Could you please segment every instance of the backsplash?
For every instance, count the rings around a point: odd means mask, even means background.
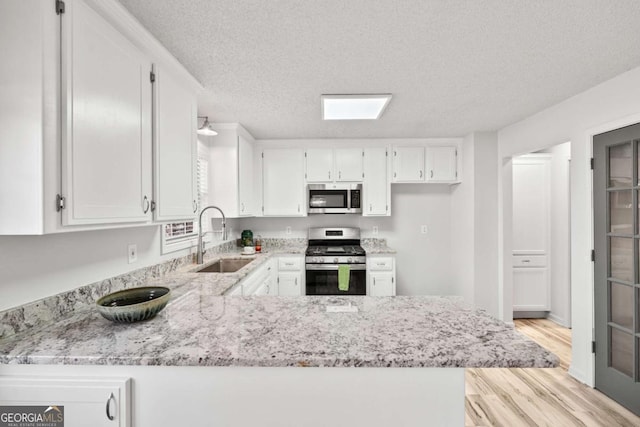
[[[35,301],[27,304],[0,312],[0,338],[7,337],[31,328],[40,326],[57,320],[75,311],[84,307],[92,306],[99,297],[119,290],[144,285],[150,280],[162,277],[178,269],[183,266],[194,262],[194,254],[177,258],[158,264],[138,269],[127,273],[79,287],[75,289]],[[234,251],[237,249],[237,240],[231,240],[207,249],[205,259],[216,254]]]

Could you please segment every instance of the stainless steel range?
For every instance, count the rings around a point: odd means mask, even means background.
[[[309,245],[306,252],[305,262],[306,278],[306,295],[366,295],[366,252],[360,245],[360,228],[343,228],[310,228],[308,236],[309,240]],[[348,273],[348,283],[339,283],[339,270],[343,270],[344,274]]]

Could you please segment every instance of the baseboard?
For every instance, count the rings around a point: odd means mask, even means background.
[[[549,314],[549,312],[543,311],[514,311],[513,313],[513,317],[514,319],[525,318],[547,318]]]
[[[566,321],[567,320],[552,313],[551,313],[548,314],[548,319],[553,321],[561,326],[568,328],[571,328],[570,322]]]
[[[569,375],[577,380],[582,383],[588,386],[593,388],[594,386],[595,385],[589,383],[588,379],[584,372],[575,369],[573,365],[570,365],[568,372]]]

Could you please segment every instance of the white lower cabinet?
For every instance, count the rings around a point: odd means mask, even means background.
[[[392,256],[386,255],[367,255],[367,295],[372,296],[396,296],[395,263],[395,257]]]
[[[295,296],[304,295],[304,256],[280,256],[278,259],[278,272],[277,277],[278,295],[283,296]]]
[[[273,271],[274,269],[274,259],[269,259],[243,279],[229,291],[225,295],[232,296],[268,295],[274,295],[274,290],[275,284]]]
[[[127,427],[132,426],[131,417],[131,380],[127,378],[61,377],[40,376],[0,376],[0,406],[4,407],[2,412],[7,412],[6,406],[42,406],[38,410],[45,419],[56,420],[66,427]],[[18,422],[14,425],[30,425],[32,424]]]

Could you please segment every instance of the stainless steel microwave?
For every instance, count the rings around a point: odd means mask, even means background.
[[[308,214],[353,214],[362,213],[362,184],[308,184]]]

